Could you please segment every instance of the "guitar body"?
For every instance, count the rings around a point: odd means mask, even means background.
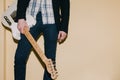
[[[16,2],[12,2],[14,3],[10,6],[9,6],[7,10],[3,13],[1,22],[4,26],[8,28],[12,31],[12,35],[14,39],[19,40],[21,39],[19,30],[17,28],[17,23],[15,21],[16,16],[17,4],[17,0],[14,1]],[[30,15],[26,13],[26,21],[29,26],[29,28],[30,28],[36,24],[36,20]]]
[[[13,38],[17,40],[20,40],[21,39],[20,34],[20,33],[17,27],[17,23],[15,21],[16,16],[17,4],[17,0],[15,0],[15,2],[6,10],[2,16],[2,18],[1,22],[3,25],[11,30]],[[24,29],[24,34],[31,44],[38,54],[43,62],[45,63],[47,70],[51,75],[52,80],[53,79],[56,79],[58,75],[58,74],[51,59],[48,59],[42,51],[35,40],[34,39],[26,27]],[[33,27],[36,23],[36,21],[30,14],[29,16],[26,12],[26,21],[28,25],[29,28]]]

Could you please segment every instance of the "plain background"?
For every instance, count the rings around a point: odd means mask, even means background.
[[[57,68],[59,72],[59,76],[57,80],[120,80],[120,28],[120,0],[71,0],[70,25],[69,23],[69,34],[67,39],[64,43],[64,44],[59,45],[58,43],[57,54]],[[14,80],[14,56],[17,44],[18,43],[15,43],[11,36],[12,36],[10,31],[5,29],[1,24],[0,26],[0,80]],[[32,51],[27,64],[26,80],[42,80],[43,76],[43,69],[39,61],[33,52]],[[0,15],[2,15],[3,11],[11,4],[13,0],[1,0],[0,3]],[[37,42],[43,50],[43,37],[41,36],[39,40]]]

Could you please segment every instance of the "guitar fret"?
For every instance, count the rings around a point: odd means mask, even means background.
[[[25,29],[25,34],[27,38],[28,39],[35,49],[39,54],[41,58],[47,58],[43,55],[45,54],[40,50],[40,48],[37,44],[32,36],[28,31],[26,27]]]

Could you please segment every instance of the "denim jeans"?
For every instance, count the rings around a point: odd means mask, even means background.
[[[35,26],[34,26],[30,29],[30,33],[31,33],[35,40],[37,40],[41,32],[43,33],[44,39],[44,46],[45,54],[47,58],[51,58],[54,62],[55,61],[56,53],[57,42],[58,32],[57,28],[55,24],[43,24],[42,21],[41,13],[39,12],[36,17],[37,22]],[[31,45],[27,39],[22,33],[21,35],[21,39],[18,43],[18,44],[15,55],[14,68],[14,72],[15,80],[25,80],[26,70],[26,66],[27,60],[29,56],[32,46]],[[44,79],[42,80],[52,80],[49,73],[48,73],[46,69],[45,70],[44,75]]]

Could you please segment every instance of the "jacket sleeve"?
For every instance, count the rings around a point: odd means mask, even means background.
[[[18,0],[17,5],[16,20],[17,23],[18,19],[25,19],[26,21],[26,11],[27,7],[29,4],[30,0]]]
[[[69,22],[70,8],[70,0],[60,0],[60,5],[61,11],[61,15],[60,28],[61,31],[66,31],[64,32],[68,33],[68,26]]]

